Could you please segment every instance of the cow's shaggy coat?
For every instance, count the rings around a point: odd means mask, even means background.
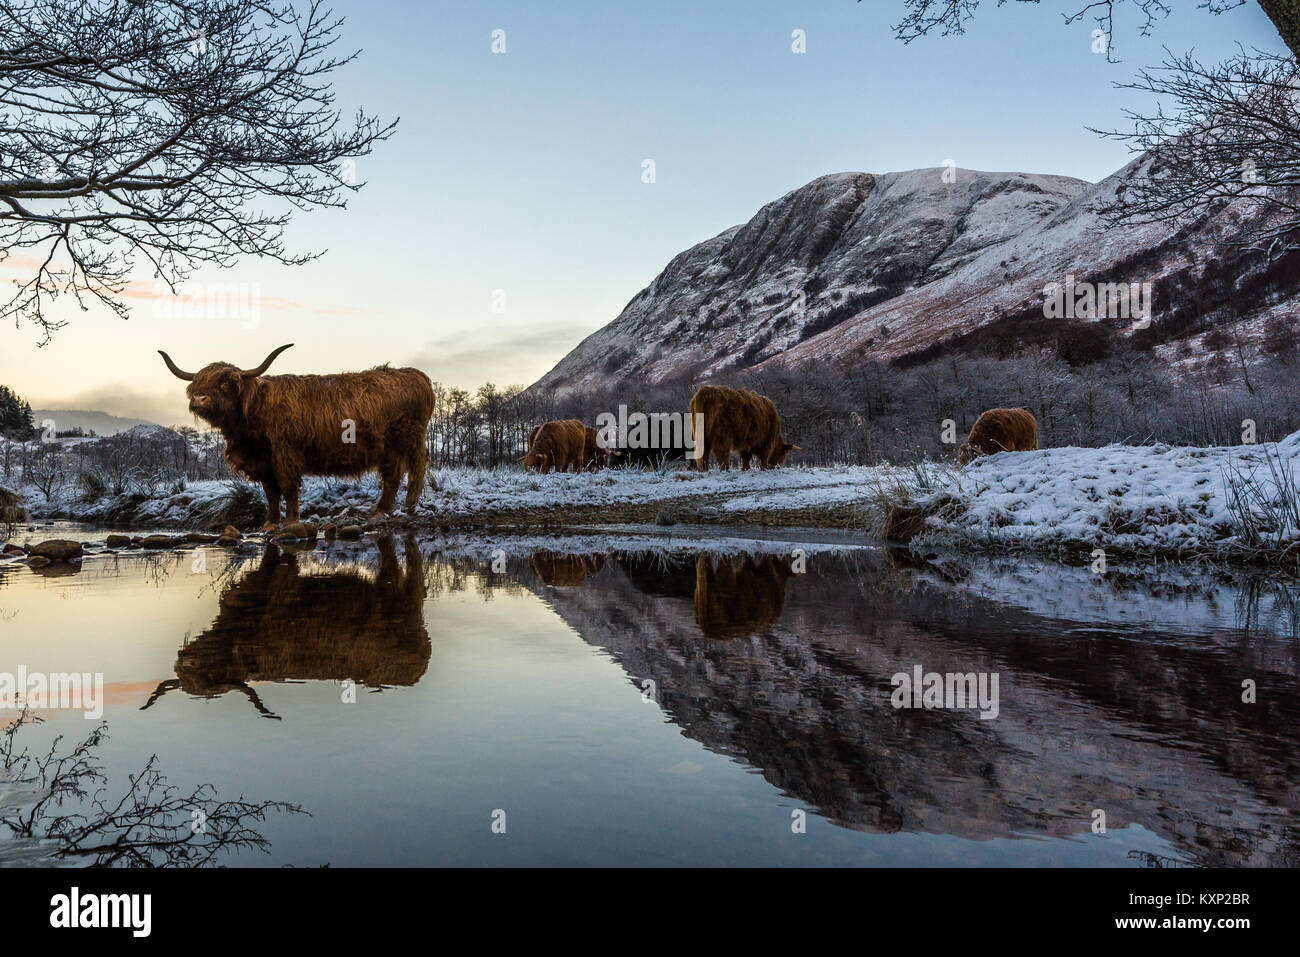
[[[595,471],[606,467],[609,459],[609,451],[600,443],[598,432],[594,427],[584,426],[585,431],[584,448],[582,458],[582,470]]]
[[[544,473],[552,471],[564,472],[570,470],[581,471],[585,462],[584,457],[587,441],[587,427],[577,419],[550,421],[531,430],[528,452],[519,460],[525,467]]]
[[[262,484],[268,502],[268,530],[279,522],[281,495],[285,500],[287,522],[299,520],[299,486],[304,475],[354,477],[377,469],[382,491],[374,514],[392,512],[403,473],[407,480],[406,506],[413,509],[424,489],[428,459],[426,436],[435,401],[430,379],[418,369],[381,366],[362,372],[327,375],[262,375],[285,346],[275,351],[256,369],[242,370],[226,362],[211,363],[195,373],[182,372],[160,351],[171,372],[189,383],[190,411],[223,433],[229,467]]]
[[[986,411],[978,418],[965,443],[957,449],[958,462],[963,465],[977,457],[1004,451],[1030,451],[1038,448],[1036,419],[1028,410],[1021,408],[999,408]]]
[[[766,470],[783,464],[789,453],[800,448],[788,442],[782,435],[779,414],[772,400],[750,390],[737,390],[720,386],[703,386],[697,390],[690,403],[692,430],[696,429],[699,415],[703,416],[703,452],[696,461],[697,469],[707,470],[712,457],[721,470],[729,470],[732,451],[740,455],[743,470],[748,470],[751,458],[756,458],[761,468]],[[702,438],[695,434],[696,447]]]

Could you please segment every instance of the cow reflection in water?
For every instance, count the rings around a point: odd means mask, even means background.
[[[191,695],[214,698],[236,690],[246,695],[261,715],[279,719],[261,701],[249,682],[307,680],[351,681],[370,687],[415,685],[425,672],[431,655],[431,643],[423,621],[425,590],[424,568],[419,549],[413,538],[405,541],[405,563],[400,565],[392,537],[378,539],[379,567],[374,580],[359,569],[301,572],[297,557],[269,544],[260,566],[229,586],[219,599],[220,610],[211,627],[185,645],[178,654],[175,666],[176,678],[161,682],[143,707],[147,709],[165,693],[177,687]]]
[[[726,640],[750,635],[779,622],[784,612],[787,581],[794,574],[786,557],[774,555],[734,557],[723,556],[712,560],[704,553],[697,558],[694,598],[695,621],[702,633],[708,638]]]
[[[549,552],[537,552],[530,557],[530,569],[546,585],[552,586],[571,587],[582,584],[587,578],[596,574],[604,568],[605,556],[601,554],[584,555],[576,554],[561,554]]]

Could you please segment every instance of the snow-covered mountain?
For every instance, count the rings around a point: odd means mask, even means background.
[[[1188,307],[1222,291],[1227,271],[1234,291],[1254,272],[1260,279],[1254,297],[1235,296],[1234,308],[1264,307],[1296,317],[1295,298],[1277,304],[1278,265],[1215,245],[1212,237],[1232,237],[1250,210],[1231,205],[1192,225],[1105,226],[1095,207],[1147,171],[1142,157],[1097,185],[1063,176],[968,171],[943,167],[888,174],[842,173],[821,177],[765,206],[751,219],[681,253],[606,326],[589,336],[533,387],[580,392],[624,379],[656,382],[778,363],[893,361],[967,337],[990,324],[1043,318],[1044,287],[1072,276],[1081,281],[1153,283],[1155,331],[1146,333],[1157,353],[1175,363],[1174,341],[1207,333],[1205,322],[1189,322]],[[1118,333],[1130,334],[1130,320],[1111,322]],[[1262,314],[1254,316],[1256,335],[1263,329]]]
[[[38,424],[46,420],[54,421],[56,430],[62,431],[78,428],[88,434],[93,430],[96,435],[101,436],[115,435],[141,425],[152,425],[145,420],[118,416],[95,410],[42,409],[33,411],[33,419]]]

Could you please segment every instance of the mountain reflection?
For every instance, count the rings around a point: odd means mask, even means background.
[[[1225,624],[1223,608],[1251,601],[1252,584],[1212,587],[1200,595],[1127,580],[1100,581],[1085,570],[1051,568],[1057,595],[1023,562],[990,573],[880,552],[869,557],[819,556],[804,575],[793,576],[786,556],[695,557],[692,588],[689,562],[656,554],[619,555],[614,568],[577,588],[545,594],[549,605],[587,641],[611,653],[634,682],[654,678],[665,713],[693,739],[756,767],[769,782],[845,827],[875,832],[930,832],[980,840],[1037,836],[1104,840],[1090,830],[1094,810],[1104,810],[1109,834],[1135,824],[1155,832],[1199,865],[1297,865],[1300,807],[1298,647],[1284,636]],[[928,671],[1001,674],[1001,713],[986,722],[969,710],[894,710],[890,677],[919,664]],[[1052,612],[1091,601],[1112,617],[1083,622],[1054,618]],[[1244,678],[1257,682],[1258,703],[1242,703]],[[1199,608],[1206,620],[1194,637],[1183,630]],[[1133,611],[1166,620],[1137,627]]]
[[[176,678],[162,682],[143,707],[151,707],[164,693],[178,688],[191,695],[214,698],[235,690],[245,695],[263,716],[275,717],[249,683],[306,680],[352,681],[370,687],[415,685],[426,671],[432,648],[424,623],[425,577],[420,549],[412,538],[405,542],[405,561],[400,563],[392,537],[378,539],[378,571],[372,578],[359,568],[302,570],[298,556],[269,545],[259,565],[229,585],[220,596],[218,616],[207,630],[182,646],[175,663]]]

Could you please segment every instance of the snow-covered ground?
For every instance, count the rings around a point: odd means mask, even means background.
[[[1069,447],[1000,454],[977,459],[931,492],[917,496],[916,503],[933,510],[917,542],[1047,548],[1084,545],[1118,550],[1225,555],[1255,549],[1280,549],[1300,540],[1300,527],[1295,480],[1300,462],[1300,432],[1279,442],[1224,447],[1108,446],[1101,449]]]
[[[676,506],[689,502],[704,518],[726,516],[730,518],[765,510],[798,513],[864,501],[880,483],[905,472],[891,467],[842,466],[700,473],[690,470],[651,471],[615,470],[579,474],[565,473],[540,474],[515,468],[489,469],[456,468],[433,471],[415,518],[431,522],[496,517],[511,514],[610,509],[610,520],[619,520],[619,510],[631,506]],[[133,524],[180,527],[212,524],[207,517],[218,514],[238,486],[223,481],[191,482],[183,491],[145,500],[117,497],[89,503],[78,501],[74,491],[55,496],[49,502],[35,488],[20,489],[33,518],[68,518],[96,522],[120,521],[123,509],[129,506]],[[303,482],[301,510],[303,517],[364,514],[374,507],[379,495],[378,479],[372,475],[356,481],[310,477]],[[242,493],[260,499],[261,487],[245,485]]]
[[[662,515],[672,522],[713,524],[832,525],[870,531],[883,527],[890,508],[911,512],[922,520],[912,544],[1053,551],[1103,548],[1109,552],[1224,557],[1276,554],[1293,545],[1300,551],[1300,432],[1278,442],[1212,448],[1114,445],[1099,449],[1068,447],[982,457],[961,470],[936,462],[916,468],[847,466],[723,472],[608,470],[594,473],[541,475],[516,468],[436,470],[412,520],[415,525],[518,528],[569,523],[586,525],[654,522]],[[130,525],[195,529],[212,527],[231,498],[260,503],[261,488],[215,481],[193,483],[177,494],[80,502],[71,491],[48,500],[31,486],[18,488],[34,519],[63,518],[104,523],[129,521]],[[356,481],[309,477],[303,487],[302,516],[360,520],[378,500],[378,481],[372,476]]]

